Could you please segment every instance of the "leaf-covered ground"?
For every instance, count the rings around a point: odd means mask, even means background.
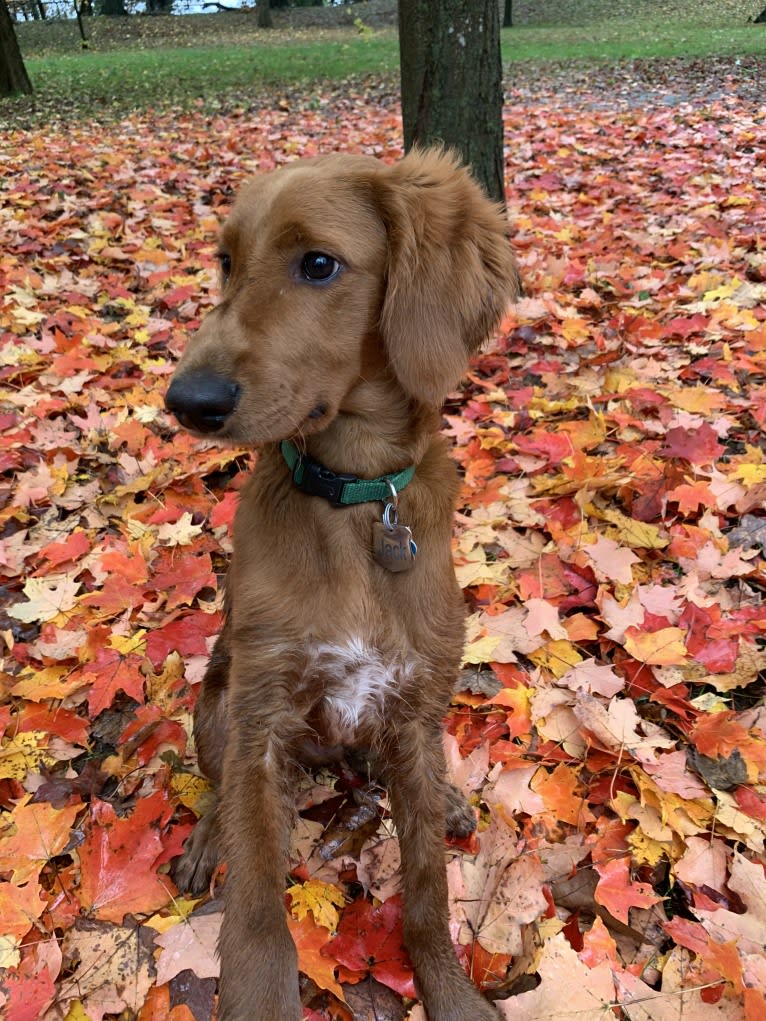
[[[478,809],[479,836],[447,850],[455,945],[474,979],[495,996],[504,1019],[766,1019],[766,710],[763,704],[766,562],[766,117],[735,82],[728,91],[711,72],[710,90],[629,79],[536,81],[513,91],[507,115],[508,202],[527,293],[444,413],[465,479],[455,538],[456,563],[470,610],[465,672],[447,723],[447,750],[454,776]],[[363,93],[221,114],[127,116],[117,125],[9,132],[1,141],[2,510],[0,631],[8,649],[0,715],[0,1009],[8,1020],[132,1018],[206,1021],[214,1010],[219,900],[187,901],[167,873],[206,798],[189,741],[190,712],[219,617],[230,526],[249,453],[203,446],[177,431],[161,406],[173,359],[215,297],[213,258],[216,226],[243,177],[287,160],[335,148],[397,158],[401,134],[397,111]],[[347,771],[304,778],[286,898],[303,973],[307,1018],[423,1020],[400,943],[396,851],[383,792]]]

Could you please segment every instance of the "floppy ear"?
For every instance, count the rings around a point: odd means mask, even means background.
[[[423,403],[439,406],[465,371],[467,360],[499,322],[508,304],[520,294],[518,271],[507,236],[508,227],[502,207],[490,201],[455,155],[440,149],[412,150],[400,163],[385,168],[376,181],[376,200],[387,230],[389,251],[388,278],[380,319],[380,330],[391,366],[405,391]]]

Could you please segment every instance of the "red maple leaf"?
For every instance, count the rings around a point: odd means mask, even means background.
[[[412,967],[403,944],[402,925],[402,897],[397,894],[376,908],[366,898],[360,898],[347,907],[343,913],[337,935],[323,952],[354,971],[370,971],[376,979],[401,995],[414,998],[416,994]]]
[[[717,460],[724,451],[724,447],[719,443],[717,434],[710,424],[704,423],[694,430],[682,427],[676,427],[669,430],[666,436],[666,444],[660,449],[660,454],[667,457],[684,459],[695,465],[710,464]]]
[[[99,919],[121,923],[126,913],[153,912],[167,903],[173,888],[167,878],[156,873],[155,865],[163,853],[162,832],[168,824],[173,810],[165,791],[158,791],[148,797],[139,799],[134,809],[128,816],[118,817],[112,805],[101,801],[93,801],[85,839],[78,852],[81,866],[81,905]]]

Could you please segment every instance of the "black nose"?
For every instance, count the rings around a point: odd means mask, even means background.
[[[211,433],[220,429],[236,407],[241,390],[237,383],[225,377],[211,373],[198,371],[182,373],[173,380],[166,394],[165,403],[167,410],[173,413],[183,427],[202,433]]]

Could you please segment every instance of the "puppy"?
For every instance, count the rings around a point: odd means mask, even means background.
[[[441,404],[519,289],[504,216],[449,153],[416,149],[393,167],[367,157],[332,155],[294,163],[245,185],[220,236],[222,299],[191,340],[167,391],[166,406],[193,433],[258,448],[257,466],[242,492],[234,529],[234,553],[227,583],[226,624],[213,653],[196,707],[195,733],[200,765],[217,789],[217,808],[199,822],[175,874],[182,886],[203,891],[220,857],[228,862],[221,946],[221,1021],[298,1021],[302,1017],[295,950],[284,916],[295,763],[336,755],[339,747],[372,749],[387,787],[401,850],[405,940],[429,1021],[496,1021],[496,1013],[461,971],[449,936],[444,830],[467,834],[474,826],[473,813],[446,781],[441,728],[462,656],[464,609],[449,550],[458,479],[439,429]]]

